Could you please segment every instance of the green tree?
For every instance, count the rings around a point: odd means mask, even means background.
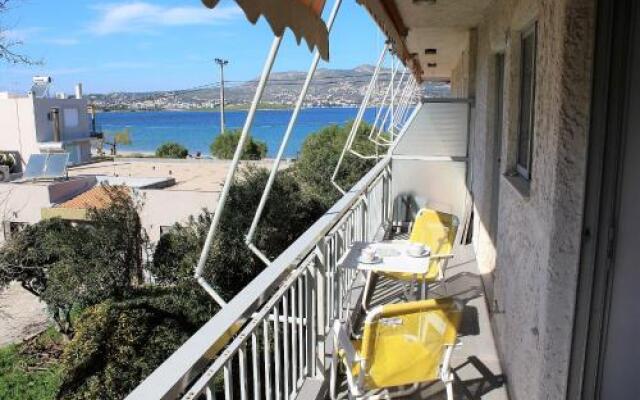
[[[75,255],[80,229],[73,226],[67,221],[56,219],[50,219],[28,226],[23,230],[6,242],[0,250],[0,289],[7,286],[11,281],[18,281],[24,289],[39,297],[43,297],[47,289],[51,273],[67,259]],[[55,323],[60,331],[66,334],[70,334],[70,318],[71,304],[48,304],[49,310]]]
[[[332,185],[331,178],[352,126],[352,122],[342,126],[336,125],[331,125],[307,137],[304,142],[298,159],[294,167],[294,173],[305,194],[317,200],[328,210],[341,196],[340,192]],[[375,165],[376,159],[363,159],[347,152],[337,176],[337,182],[343,189],[348,190]],[[371,128],[368,124],[362,123],[358,130],[356,138],[353,144],[353,149],[361,154],[370,155],[375,154],[375,145],[367,139]]]
[[[269,171],[263,168],[248,167],[244,169],[231,187],[227,204],[205,268],[205,276],[225,298],[231,298],[245,286],[264,268],[264,264],[245,245],[244,240],[268,177]],[[258,228],[254,242],[270,259],[274,259],[296,239],[322,214],[323,210],[319,203],[302,195],[298,183],[290,172],[286,170],[278,174]],[[197,261],[209,227],[211,216],[206,210],[198,218],[192,218],[186,225],[177,225],[161,238],[154,253],[153,262],[148,268],[161,283],[170,284],[185,280],[193,280],[193,269]]]
[[[216,137],[210,147],[211,153],[214,156],[220,159],[232,159],[238,144],[242,132],[236,130],[224,132]],[[266,157],[268,150],[266,143],[250,137],[246,144],[241,159],[258,160]]]
[[[183,159],[188,156],[188,152],[187,148],[178,143],[174,142],[165,142],[156,149],[156,156],[160,158],[168,158]]]
[[[142,280],[142,248],[146,240],[142,231],[136,204],[127,190],[121,188],[105,187],[111,200],[106,208],[89,210],[89,223],[75,225],[59,219],[44,220],[27,228],[5,243],[0,250],[0,288],[12,281],[19,281],[23,287],[43,299],[47,305],[59,330],[69,337],[73,332],[71,313],[74,307],[84,308],[110,298],[121,298]]]
[[[194,283],[165,288],[153,288],[137,289],[126,298],[117,301],[110,299],[89,308],[78,318],[76,335],[65,349],[62,358],[62,371],[63,381],[57,394],[57,399],[122,399],[204,324],[217,311],[211,299]]]

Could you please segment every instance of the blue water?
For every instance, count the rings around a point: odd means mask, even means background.
[[[115,112],[101,113],[97,115],[97,125],[101,127],[107,138],[111,139],[114,132],[127,128],[130,132],[131,144],[118,146],[119,151],[134,152],[154,152],[159,145],[168,141],[174,141],[183,144],[192,155],[199,151],[204,155],[210,154],[210,144],[220,131],[219,112],[180,112],[162,111],[160,112]],[[342,124],[356,118],[357,108],[310,108],[302,110],[285,153],[286,157],[295,157],[307,135],[331,124]],[[267,143],[269,157],[275,156],[292,112],[291,110],[261,110],[256,113],[252,131],[253,136]],[[247,116],[247,111],[226,111],[225,116],[226,129],[241,129]],[[369,109],[365,114],[365,121],[372,122],[375,116],[375,109]]]

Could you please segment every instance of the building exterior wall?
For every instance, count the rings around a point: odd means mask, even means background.
[[[63,142],[86,139],[90,139],[91,123],[90,117],[87,111],[87,99],[68,99],[46,98],[34,99],[37,136],[39,142],[49,142],[53,141],[53,126],[48,117],[51,108],[60,108],[61,133],[61,138]],[[65,118],[65,110],[73,110],[77,115],[77,125],[67,113]]]
[[[571,346],[579,254],[591,88],[591,74],[595,28],[595,0],[526,1],[500,0],[494,3],[477,30],[477,50],[471,94],[475,93],[475,105],[471,144],[471,172],[469,185],[474,196],[474,242],[480,267],[490,295],[494,326],[512,398],[516,400],[541,399],[560,399],[565,397]],[[519,113],[520,33],[534,21],[538,23],[536,70],[535,122],[533,148],[532,178],[528,187],[509,175],[515,165],[517,125]],[[505,54],[504,106],[502,124],[502,154],[495,154],[495,128],[495,56],[498,52]],[[489,229],[494,189],[492,163],[496,157],[501,157],[497,240],[492,241]],[[454,75],[453,80],[464,79],[464,74]],[[467,86],[452,81],[452,87]],[[470,63],[463,59],[462,66]]]
[[[198,216],[205,208],[210,211],[214,211],[220,193],[214,192],[180,191],[173,190],[151,189],[136,190],[143,207],[140,212],[141,222],[149,237],[151,243],[157,243],[160,237],[160,231],[161,227],[168,227],[178,223],[185,223],[191,215]]]
[[[19,153],[22,159],[21,163],[23,168],[28,160],[30,154],[39,153],[39,150],[36,138],[36,128],[34,111],[33,98],[25,97],[18,97],[16,98],[8,97],[6,98],[0,98],[0,151],[14,151]]]
[[[39,144],[53,142],[53,125],[48,116],[50,109],[55,107],[60,109],[61,131],[61,139],[64,144],[63,149],[74,153],[70,159],[79,163],[88,161],[91,157],[90,144],[91,120],[87,110],[87,99],[65,99],[43,98],[3,96],[0,100],[0,119],[2,123],[0,135],[0,151],[18,151],[23,161],[23,167],[28,161],[30,155],[44,152]],[[70,114],[77,114],[77,124],[73,122]],[[75,110],[70,112],[64,110]]]

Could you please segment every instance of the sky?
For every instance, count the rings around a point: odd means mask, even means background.
[[[205,9],[200,0],[137,0],[131,1],[63,0],[11,0],[11,10],[0,15],[0,25],[7,40],[23,42],[15,51],[41,61],[42,65],[32,66],[0,64],[0,91],[27,92],[33,75],[49,75],[53,77],[53,91],[72,93],[75,83],[82,82],[86,93],[106,93],[118,91],[142,91],[186,89],[219,81],[219,70],[212,60],[217,57],[228,59],[230,64],[225,68],[225,79],[232,81],[250,80],[259,75],[274,36],[263,17],[253,26],[233,0],[222,0],[214,10]],[[321,62],[320,68],[351,68],[364,64],[373,64],[382,48],[384,38],[365,10],[353,0],[344,0],[331,34],[329,63]],[[313,55],[304,41],[299,46],[292,33],[287,30],[273,71],[307,71]],[[325,20],[334,2],[328,0],[325,9]]]

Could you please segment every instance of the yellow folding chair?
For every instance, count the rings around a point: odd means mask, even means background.
[[[350,340],[346,325],[339,321],[335,321],[333,329],[334,337],[333,360],[331,374],[331,396],[335,400],[336,392],[337,367],[339,362],[345,366],[347,382],[350,394],[356,398],[378,399],[403,396],[416,392],[419,383],[440,380],[445,384],[448,399],[453,400],[453,376],[450,370],[450,359],[457,340],[457,334],[462,312],[462,305],[450,299],[431,299],[407,303],[386,305],[374,308],[366,317],[362,339]],[[393,393],[388,390],[395,387]],[[399,387],[411,385],[404,389]]]
[[[412,227],[409,239],[409,243],[419,243],[424,245],[430,249],[431,253],[429,258],[427,272],[421,275],[417,275],[409,273],[380,272],[381,275],[397,280],[409,282],[417,281],[423,285],[437,281],[443,281],[445,272],[449,259],[453,257],[452,253],[456,237],[458,226],[458,219],[454,215],[430,209],[422,208],[418,213]]]

